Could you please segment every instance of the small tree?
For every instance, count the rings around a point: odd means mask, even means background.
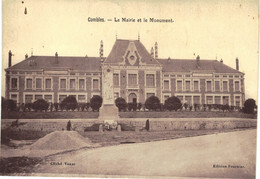
[[[115,101],[116,106],[117,106],[119,111],[123,111],[121,110],[125,111],[127,107],[127,104],[124,98],[118,97]]]
[[[37,113],[38,110],[42,111],[43,110],[47,111],[49,105],[48,102],[43,99],[39,99],[33,103],[32,107]]]
[[[165,109],[169,110],[170,111],[174,110],[176,111],[182,107],[181,101],[179,100],[180,99],[174,96],[173,96],[171,97],[166,100],[165,101]]]
[[[251,114],[255,113],[254,112],[255,107],[256,109],[256,103],[254,99],[250,98],[251,99],[247,99],[244,104],[244,113]]]
[[[91,107],[93,111],[99,111],[100,106],[101,108],[102,102],[103,100],[101,96],[96,95],[92,97],[90,101],[90,107]]]
[[[78,105],[77,101],[75,97],[70,95],[71,96],[66,97],[61,103],[61,108],[63,109],[64,107],[67,111],[70,110],[74,111],[77,107]]]
[[[154,111],[158,109],[160,109],[160,102],[159,98],[155,96],[152,96],[148,98],[145,102],[145,107],[149,110],[153,110]]]

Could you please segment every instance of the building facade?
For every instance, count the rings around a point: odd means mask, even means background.
[[[11,99],[20,104],[25,103],[30,103],[42,98],[49,102],[60,102],[67,96],[74,95],[79,103],[89,102],[92,96],[97,95],[102,95],[102,71],[106,66],[110,66],[113,70],[113,85],[115,98],[120,97],[124,98],[128,102],[137,102],[144,103],[147,98],[153,95],[157,96],[163,104],[169,96],[177,96],[183,103],[194,104],[225,104],[242,107],[245,100],[244,79],[244,74],[239,71],[238,59],[236,59],[236,70],[224,64],[223,61],[211,60],[202,60],[198,55],[196,59],[162,59],[158,58],[158,44],[156,43],[149,53],[140,40],[123,40],[117,39],[108,57],[103,57],[103,42],[101,41],[99,57],[68,57],[58,56],[57,52],[54,56],[26,56],[24,60],[19,63],[12,66],[11,63],[12,53],[9,51],[9,68],[6,69],[6,98]]]

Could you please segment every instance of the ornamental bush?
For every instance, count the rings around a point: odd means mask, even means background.
[[[118,97],[115,101],[116,106],[117,106],[119,111],[126,111],[127,105],[127,104],[124,98]]]
[[[68,96],[61,102],[60,107],[61,105],[61,109],[66,109],[67,111],[70,110],[74,111],[76,109],[78,105],[76,98],[73,96]]]
[[[33,103],[32,107],[37,113],[38,109],[40,111],[44,110],[47,111],[49,105],[48,102],[43,99],[39,99]]]
[[[254,99],[250,98],[251,99],[247,99],[244,104],[244,113],[251,114],[255,113],[254,112],[255,107],[256,109],[256,103]]]
[[[150,112],[150,110],[155,111],[159,109],[160,109],[161,105],[160,107],[160,102],[159,98],[155,96],[152,96],[148,98],[145,102],[145,106]]]
[[[174,110],[175,111],[176,111],[182,107],[182,105],[180,99],[174,96],[171,97],[166,100],[165,101],[165,106],[164,104],[165,109],[169,110],[170,111]]]
[[[99,111],[100,107],[101,107],[102,103],[103,100],[101,96],[96,95],[92,97],[90,101],[90,107],[91,107],[93,111]]]

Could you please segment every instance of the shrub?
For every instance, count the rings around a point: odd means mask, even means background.
[[[119,97],[119,99],[118,97],[115,101],[116,106],[117,106],[119,111],[123,111],[121,110],[126,111],[127,105],[127,104],[124,98]]]
[[[24,107],[25,111],[27,108],[29,112],[30,112],[33,106],[33,103],[26,103]]]
[[[10,111],[15,111],[17,107],[16,106],[16,102],[10,99],[5,100],[2,96],[2,108],[3,108]]]
[[[229,111],[229,105],[227,104],[223,105],[221,105],[221,108],[223,112],[225,111]]]
[[[69,96],[65,98],[61,103],[61,107],[62,109],[66,109],[67,111],[70,110],[74,111],[77,107],[78,105],[76,98],[73,96]]]
[[[140,111],[141,110],[143,106],[142,103],[138,103],[137,105],[137,109]]]
[[[256,109],[256,103],[254,99],[250,98],[251,99],[247,99],[244,104],[244,113],[251,114],[255,113],[254,112],[255,107]]]
[[[78,107],[78,111],[79,110],[83,111],[86,110],[88,111],[90,104],[89,103],[79,103]]]
[[[49,105],[48,102],[43,99],[39,99],[32,104],[32,108],[36,111],[40,110],[41,112],[43,110],[47,111]]]
[[[181,101],[177,98],[177,97],[173,96],[171,97],[166,100],[165,101],[165,109],[169,110],[170,111],[174,110],[176,111],[182,107]]]
[[[133,103],[127,103],[127,107],[128,111],[132,111],[133,107]]]
[[[90,107],[91,107],[93,111],[99,111],[100,106],[101,108],[102,102],[103,100],[101,96],[96,95],[92,97],[90,101]]]
[[[152,96],[148,98],[145,102],[145,107],[149,110],[153,110],[154,111],[158,109],[160,109],[160,102],[159,98],[155,96]]]

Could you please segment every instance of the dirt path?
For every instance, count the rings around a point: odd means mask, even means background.
[[[254,178],[255,173],[256,143],[256,129],[251,130],[240,131],[202,136],[162,141],[114,146],[100,148],[89,150],[82,150],[75,152],[58,155],[51,158],[43,165],[37,168],[37,173],[79,174],[86,175],[128,175],[149,176],[154,175],[159,176],[200,177],[215,177]]]

